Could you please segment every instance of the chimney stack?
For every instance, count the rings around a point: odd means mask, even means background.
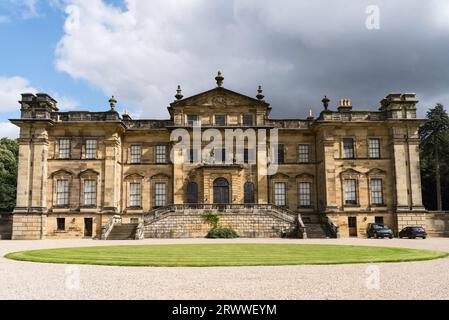
[[[338,111],[341,112],[347,112],[352,110],[352,103],[350,99],[340,99],[340,104],[338,108]]]

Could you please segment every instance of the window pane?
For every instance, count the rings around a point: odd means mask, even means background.
[[[95,180],[86,180],[84,183],[84,204],[87,206],[92,206],[96,205],[96,187],[97,185]]]
[[[380,205],[383,204],[383,193],[382,180],[380,179],[372,179],[370,180],[371,200],[372,204],[376,205]]]
[[[380,139],[369,139],[369,157],[372,158],[380,158]]]
[[[59,206],[67,206],[69,203],[69,181],[67,180],[59,180],[57,181],[57,185],[56,204]]]
[[[166,163],[166,146],[162,145],[158,146],[156,146],[156,163]]]
[[[302,207],[306,207],[311,206],[311,183],[300,183],[299,186],[299,205]]]
[[[226,124],[226,116],[224,115],[215,115],[215,124],[221,126],[227,125]]]
[[[357,195],[356,184],[357,186],[356,180],[352,179],[347,179],[349,180],[344,180],[345,204],[348,205],[356,205],[357,203]]]
[[[141,146],[139,145],[132,145],[130,151],[131,155],[130,156],[130,162],[133,163],[140,163],[141,161]]]
[[[155,206],[157,207],[161,207],[166,205],[166,190],[165,183],[156,183],[155,186]]]
[[[140,207],[141,205],[141,184],[139,183],[131,183],[130,186],[130,206],[133,207]]]
[[[343,140],[343,146],[344,148],[343,153],[343,157],[347,159],[355,158],[354,157],[354,143],[353,139],[349,139],[349,138]]]
[[[309,145],[303,144],[302,144],[298,146],[298,162],[301,163],[308,163],[309,161]]]
[[[63,139],[59,140],[59,158],[62,159],[69,159],[70,157],[70,140],[68,139]]]
[[[94,159],[96,158],[97,146],[97,141],[95,140],[89,139],[91,140],[86,140],[86,159]]]
[[[249,114],[243,116],[243,125],[248,126],[252,126],[253,124],[253,116]]]
[[[199,124],[198,120],[198,116],[196,115],[187,115],[187,118],[188,126],[197,126]]]
[[[277,156],[278,164],[283,164],[285,162],[284,155],[284,145],[282,144],[278,144],[277,152]]]
[[[275,205],[280,206],[285,206],[286,204],[286,187],[285,183],[275,183]]]

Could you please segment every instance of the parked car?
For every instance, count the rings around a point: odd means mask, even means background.
[[[404,229],[400,231],[399,236],[401,238],[405,238],[414,239],[419,237],[420,238],[426,239],[427,235],[427,234],[424,228],[420,226],[408,226],[410,227],[405,227]]]
[[[371,237],[378,238],[383,238],[387,237],[390,239],[392,239],[394,235],[393,232],[390,227],[382,223],[370,223],[368,226],[367,234],[368,238],[373,238]]]

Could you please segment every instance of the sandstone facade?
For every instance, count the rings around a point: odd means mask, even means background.
[[[329,99],[323,99],[323,110],[315,119],[311,114],[305,119],[270,119],[271,108],[260,91],[255,99],[226,89],[219,80],[216,88],[187,98],[183,97],[180,90],[168,109],[170,117],[166,120],[148,120],[132,119],[127,113],[120,115],[115,109],[116,99],[110,99],[110,110],[103,112],[75,111],[59,112],[56,101],[47,94],[23,94],[21,101],[21,118],[10,120],[20,128],[19,167],[17,205],[13,217],[13,239],[71,238],[81,237],[100,238],[102,227],[117,213],[126,222],[139,222],[156,209],[170,205],[217,204],[276,205],[293,217],[300,215],[304,222],[317,222],[328,216],[339,227],[341,236],[364,236],[368,222],[383,221],[396,230],[408,225],[423,225],[426,212],[422,206],[418,130],[423,121],[416,118],[416,98],[414,94],[391,94],[381,101],[379,111],[364,111],[353,108],[349,100],[343,98],[336,107],[329,107]],[[206,155],[214,159],[190,159],[196,148],[181,151],[175,150],[171,135],[181,129],[193,136],[198,125],[200,134],[212,128],[224,134],[226,129],[236,129],[255,130],[259,147],[255,153],[256,162],[247,161],[252,149],[246,148],[243,162],[236,161],[237,155],[232,151],[222,156],[231,162],[220,163],[218,149]],[[148,234],[178,237],[185,236],[202,236],[208,226],[200,221],[198,213],[176,218],[171,216],[156,223],[147,230]],[[258,234],[244,215],[221,213],[223,222],[240,230],[244,236],[277,236],[280,229],[289,227],[278,220],[270,222],[267,214]],[[276,171],[267,176],[264,172],[277,156],[279,164]],[[275,129],[279,132],[277,145],[267,133]],[[201,141],[200,149],[204,149],[211,141]],[[265,132],[268,137],[266,141],[258,134]]]

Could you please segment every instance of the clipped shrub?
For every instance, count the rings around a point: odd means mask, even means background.
[[[225,239],[238,238],[239,236],[237,232],[231,228],[229,228],[218,227],[210,230],[206,236],[206,238],[217,239]]]

